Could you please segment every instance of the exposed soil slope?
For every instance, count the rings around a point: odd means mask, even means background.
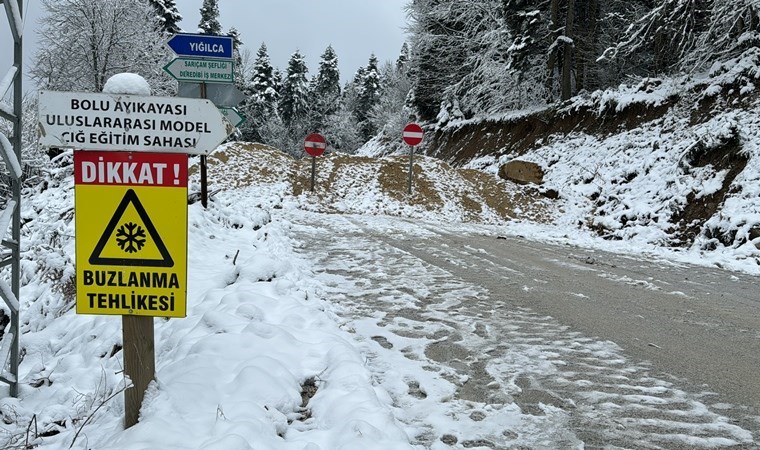
[[[467,169],[456,169],[438,159],[424,156],[416,156],[414,162],[412,195],[408,194],[409,158],[400,156],[390,156],[378,158],[333,153],[316,159],[315,191],[311,192],[311,157],[297,160],[276,149],[259,144],[233,143],[221,147],[208,157],[209,191],[260,185],[281,185],[281,194],[298,198],[302,207],[332,213],[361,213],[369,210],[377,214],[400,215],[415,217],[448,218],[454,217],[463,222],[498,223],[514,219],[542,222],[551,221],[556,214],[556,205],[541,195],[535,187],[522,186],[500,179],[494,175]],[[197,164],[190,169],[191,179],[198,181]]]
[[[739,58],[714,67],[708,75],[700,79],[644,79],[636,85],[580,96],[562,104],[539,110],[515,112],[509,115],[430,125],[424,151],[457,167],[477,168],[494,174],[508,161],[521,160],[537,164],[545,173],[542,192],[557,192],[567,213],[554,218],[556,224],[589,229],[608,239],[641,239],[648,244],[685,247],[697,246],[707,251],[720,246],[738,248],[748,243],[760,244],[760,199],[756,183],[760,177],[760,122],[760,96],[754,84],[760,83],[760,49],[751,49]]]

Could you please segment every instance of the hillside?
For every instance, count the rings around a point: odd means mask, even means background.
[[[316,189],[310,192],[311,158],[296,160],[275,149],[255,144],[233,143],[223,146],[209,158],[211,190],[262,184],[279,185],[282,196],[292,196],[300,208],[331,213],[369,213],[451,221],[487,223],[501,226],[500,230],[538,239],[553,239],[585,246],[611,248],[627,252],[665,253],[671,258],[702,262],[752,272],[760,270],[760,189],[758,97],[755,85],[760,74],[760,51],[750,51],[738,60],[715,66],[705,78],[645,79],[631,86],[580,96],[564,104],[541,110],[519,111],[509,115],[426,126],[428,136],[415,159],[413,195],[407,195],[408,149],[383,135],[366,144],[356,156],[334,153],[317,159]],[[505,165],[517,161],[533,164],[542,175],[541,183],[518,183],[500,178]]]
[[[310,260],[299,254],[289,218],[308,210],[336,214],[384,215],[420,219],[422,227],[441,222],[483,223],[489,226],[459,228],[495,239],[504,235],[724,267],[759,274],[760,192],[758,97],[755,90],[760,54],[715,69],[708,80],[648,80],[631,87],[592,94],[556,108],[430,127],[427,155],[415,157],[414,194],[408,195],[406,149],[373,140],[360,155],[329,154],[317,160],[316,191],[310,189],[311,159],[293,159],[281,151],[261,145],[235,142],[222,146],[208,157],[211,201],[207,210],[197,204],[198,181],[197,158],[192,162],[189,216],[189,318],[156,321],[158,380],[150,394],[141,425],[122,434],[123,405],[120,322],[113,317],[75,314],[73,177],[71,151],[58,156],[40,176],[43,181],[27,188],[22,203],[22,399],[5,398],[0,405],[5,423],[3,441],[6,448],[145,448],[145,439],[167,440],[167,436],[187,444],[184,448],[244,448],[231,440],[227,419],[245,420],[246,441],[280,443],[285,432],[338,449],[333,443],[353,439],[346,448],[401,448],[406,439],[385,410],[390,401],[379,401],[361,352],[344,344],[354,339],[334,321],[340,312],[332,290],[315,279]],[[328,423],[348,423],[351,418],[366,417],[367,423],[387,423],[382,432],[368,433],[373,442],[356,443],[358,434],[338,426],[325,431],[301,424],[301,418],[313,413]],[[515,159],[538,165],[543,173],[542,185],[519,184],[499,178],[500,167]],[[313,225],[338,234],[348,221],[332,215]],[[346,371],[355,375],[367,389],[341,392]],[[382,220],[384,232],[408,233],[408,223]],[[226,376],[218,389],[198,400],[199,387]],[[327,380],[310,402],[302,394],[315,379]],[[251,406],[251,397],[276,400]],[[332,341],[343,357],[335,362]],[[286,359],[275,372],[271,361]],[[241,397],[240,385],[254,390]],[[334,399],[347,407],[335,409]],[[586,264],[604,263],[592,257]],[[265,348],[272,357],[256,353]]]
[[[314,193],[311,189],[311,157],[297,160],[276,149],[258,144],[234,142],[223,146],[208,157],[209,188],[211,192],[258,185],[279,186],[280,195],[293,197],[301,208],[328,213],[399,215],[436,220],[501,224],[516,219],[548,223],[556,216],[556,205],[541,195],[536,188],[518,185],[472,169],[456,169],[434,157],[415,156],[413,187],[412,195],[408,194],[408,156],[390,156],[379,158],[332,153],[317,159]],[[198,183],[198,169],[194,164],[190,170],[191,179]]]
[[[543,172],[543,184],[534,187],[544,192],[558,192],[557,214],[550,222],[569,233],[578,230],[612,241],[623,241],[642,248],[670,248],[677,252],[688,251],[699,255],[720,254],[752,262],[758,255],[756,245],[760,245],[760,202],[758,198],[760,121],[757,116],[760,100],[755,85],[760,75],[760,50],[748,50],[740,59],[714,66],[704,77],[673,79],[644,79],[634,85],[583,95],[563,104],[541,110],[519,111],[509,115],[430,125],[424,151],[456,167],[478,169],[495,175],[510,161],[534,162]],[[379,140],[361,150],[364,155],[383,155],[388,147]]]

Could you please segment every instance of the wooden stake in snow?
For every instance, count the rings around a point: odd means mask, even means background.
[[[155,377],[155,351],[154,328],[154,318],[149,316],[122,315],[124,370],[132,382],[132,386],[125,390],[125,429],[137,424],[143,399],[148,386]]]

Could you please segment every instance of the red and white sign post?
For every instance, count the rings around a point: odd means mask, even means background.
[[[405,143],[410,146],[409,170],[408,187],[408,194],[412,194],[413,164],[414,147],[423,141],[424,133],[422,128],[417,123],[409,123],[403,130],[402,137]]]
[[[325,138],[322,135],[315,133],[307,135],[304,142],[304,148],[307,154],[309,154],[312,158],[311,188],[312,193],[314,191],[315,181],[316,161],[316,157],[321,156],[324,152],[327,146]]]

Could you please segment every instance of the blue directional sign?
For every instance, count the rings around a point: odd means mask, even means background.
[[[232,59],[233,55],[233,39],[229,36],[217,36],[198,34],[176,34],[167,41],[168,46],[179,56],[226,58]]]

